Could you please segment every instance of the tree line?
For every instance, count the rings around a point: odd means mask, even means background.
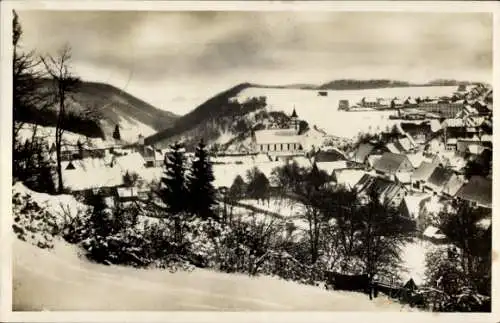
[[[88,125],[87,130],[95,127],[87,120],[98,120],[99,114],[97,107],[86,107],[78,114],[69,109],[71,102],[81,83],[81,79],[71,72],[71,48],[67,45],[63,46],[55,55],[37,55],[34,50],[29,51],[23,48],[21,44],[23,32],[17,13],[13,10],[13,121],[12,126],[13,142],[12,146],[13,154],[13,181],[19,180],[25,182],[27,186],[35,190],[53,193],[62,193],[64,189],[62,174],[62,148],[64,144],[64,133],[71,124],[79,124],[80,127]],[[49,160],[49,141],[37,133],[37,124],[33,125],[31,129],[31,139],[22,139],[20,135],[22,130],[30,119],[26,116],[35,115],[34,119],[46,115],[52,114],[52,110],[56,111],[54,144],[55,150],[55,161]],[[51,83],[47,88],[40,84]]]

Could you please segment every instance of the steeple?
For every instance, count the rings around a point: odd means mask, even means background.
[[[293,111],[290,117],[291,121],[291,127],[295,129],[298,133],[299,130],[299,127],[298,116],[296,112],[295,107],[294,107]]]

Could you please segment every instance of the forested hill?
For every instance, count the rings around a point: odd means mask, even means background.
[[[129,135],[128,141],[135,141],[141,132],[146,136],[171,126],[179,117],[173,113],[159,109],[144,101],[132,95],[109,84],[85,81],[79,84],[75,92],[70,94],[68,116],[65,123],[66,130],[92,137],[110,137],[116,125]],[[57,111],[55,106],[47,109],[40,109],[25,111],[14,116],[18,120],[48,126],[55,126]],[[48,79],[42,79],[38,85],[39,89],[44,92],[51,91],[52,81]]]

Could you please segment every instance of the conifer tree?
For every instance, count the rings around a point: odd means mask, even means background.
[[[161,185],[159,195],[162,201],[166,206],[166,211],[169,217],[173,218],[174,224],[174,238],[177,243],[180,243],[182,238],[182,223],[186,215],[188,197],[185,182],[184,153],[181,144],[177,143],[170,147],[171,151],[167,155],[165,161],[165,170],[163,178],[161,180]]]
[[[116,140],[121,140],[121,136],[120,132],[119,127],[120,126],[116,125],[113,133],[113,138]]]
[[[81,158],[85,157],[83,155],[83,145],[79,139],[77,142],[77,145],[78,151],[80,158]]]
[[[210,164],[203,140],[201,140],[196,148],[194,160],[191,167],[191,171],[188,177],[188,182],[189,200],[195,203],[190,203],[190,212],[196,216],[203,219],[210,218],[214,218],[216,214],[213,209],[215,202],[215,189],[213,185],[214,177],[211,162]]]
[[[245,194],[246,184],[242,177],[239,174],[234,180],[232,185],[229,190],[229,198],[234,201],[238,201],[239,199],[243,198]]]

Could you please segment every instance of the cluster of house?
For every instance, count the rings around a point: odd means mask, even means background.
[[[382,202],[387,203],[400,210],[402,215],[414,221],[418,230],[431,239],[436,239],[440,236],[431,219],[431,213],[437,213],[456,199],[466,201],[475,206],[492,209],[492,175],[484,176],[474,175],[467,179],[465,172],[466,162],[473,160],[491,169],[491,141],[486,142],[486,146],[481,146],[481,150],[446,151],[442,148],[432,149],[428,142],[442,140],[438,137],[419,144],[405,137],[400,137],[391,142],[384,144],[377,142],[368,142],[360,144],[343,165],[337,161],[336,166],[331,172],[333,183],[344,185],[358,192],[367,196],[369,192],[376,191]],[[318,168],[329,169],[318,162]]]
[[[104,196],[111,203],[121,202],[125,203],[148,198],[150,190],[149,183],[161,178],[163,172],[164,158],[166,151],[158,150],[151,146],[145,145],[143,136],[139,136],[138,144],[127,146],[122,146],[107,144],[99,140],[90,140],[83,143],[79,141],[75,144],[66,144],[61,147],[62,170],[63,182],[66,189],[76,196],[87,196],[98,193]],[[124,180],[126,174],[139,174],[138,180],[132,185]],[[55,149],[54,144],[49,151],[49,158],[55,159]]]
[[[459,110],[454,117],[413,121],[403,120],[371,139],[358,145],[353,151],[346,153],[334,147],[324,147],[306,152],[303,146],[304,141],[299,132],[299,120],[295,109],[291,114],[288,128],[271,128],[255,131],[253,138],[254,152],[232,156],[212,156],[216,188],[230,187],[237,175],[245,178],[246,172],[255,166],[270,179],[272,170],[293,160],[303,167],[311,167],[314,163],[329,174],[333,185],[344,185],[358,191],[361,196],[375,190],[383,201],[399,209],[404,216],[415,221],[419,230],[435,238],[437,231],[423,214],[436,210],[454,199],[461,199],[484,208],[491,208],[492,182],[491,174],[485,177],[476,176],[466,179],[464,171],[467,162],[472,160],[491,169],[492,136],[492,112],[484,113],[473,106]],[[65,186],[75,194],[90,194],[99,191],[113,197],[115,201],[125,202],[148,198],[150,182],[158,182],[163,174],[165,152],[144,144],[144,138],[140,136],[137,144],[128,147],[98,146],[88,147],[82,144],[65,147],[63,157],[63,178]],[[467,99],[480,97],[491,104],[491,92],[476,88],[462,95]],[[139,181],[131,185],[124,182],[124,176],[128,173],[139,174]]]
[[[462,84],[452,96],[416,98],[409,97],[405,98],[394,98],[390,99],[384,98],[362,98],[357,105],[350,107],[348,100],[339,100],[339,110],[353,110],[366,108],[373,109],[396,109],[400,112],[397,118],[407,119],[444,118],[455,118],[457,114],[465,112],[476,115],[489,115],[492,111],[492,89],[482,84],[479,84],[468,90]]]

